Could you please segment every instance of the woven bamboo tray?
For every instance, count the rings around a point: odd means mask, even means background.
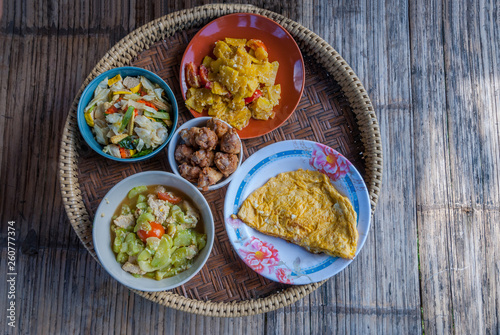
[[[189,41],[202,26],[219,16],[239,12],[250,12],[269,17],[280,24],[291,33],[301,49],[304,57],[306,73],[306,82],[303,96],[295,112],[283,126],[264,136],[244,141],[244,158],[265,146],[278,141],[292,139],[305,139],[320,142],[332,147],[346,156],[363,175],[369,191],[373,214],[381,187],[382,167],[382,150],[378,124],[369,97],[356,75],[337,52],[321,38],[301,25],[278,14],[249,5],[227,5],[219,4],[199,7],[170,14],[151,22],[132,32],[115,45],[99,62],[80,88],[67,118],[61,143],[60,156],[60,172],[61,190],[65,208],[73,228],[84,245],[97,261],[92,242],[92,219],[100,201],[111,187],[124,178],[141,171],[154,170],[170,170],[165,150],[150,160],[133,164],[125,164],[106,159],[89,149],[79,134],[76,119],[77,105],[82,91],[91,80],[101,73],[115,67],[130,65],[146,68],[156,73],[166,81],[173,90],[179,105],[179,125],[191,118],[183,103],[178,81],[179,67],[183,52]],[[266,312],[289,305],[317,289],[324,282],[301,286],[289,286],[270,281],[258,275],[245,265],[232,249],[224,228],[222,213],[226,188],[204,193],[211,207],[215,219],[216,235],[213,250],[207,263],[200,273],[186,284],[172,291],[158,292],[134,292],[157,303],[180,310],[204,315],[231,317],[249,315]]]

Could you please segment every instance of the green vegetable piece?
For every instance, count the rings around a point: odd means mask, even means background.
[[[172,242],[170,236],[166,235],[166,237],[162,237],[159,244],[152,261],[151,264],[154,268],[160,269],[164,268],[169,265],[171,261],[170,257],[171,251],[170,247],[172,246]]]
[[[152,148],[148,148],[146,149],[141,150],[143,151],[137,152],[133,155],[131,156],[132,158],[141,157],[149,154],[155,150]]]
[[[150,263],[152,258],[150,251],[146,248],[139,254],[138,259],[138,264],[142,271],[149,272],[151,272],[155,270],[151,265]]]
[[[141,209],[142,211],[146,211],[148,206],[147,205],[145,202],[141,202],[137,204],[136,207],[137,209]]]
[[[154,215],[148,212],[142,212],[136,221],[136,225],[133,232],[137,232],[139,230],[143,230],[147,231],[151,230],[151,227],[150,222],[154,221],[155,219]]]
[[[123,242],[124,242],[125,238],[127,233],[125,229],[117,227],[115,230],[115,238],[113,242],[113,250],[115,253],[119,253],[121,251]]]
[[[151,260],[146,260],[148,261],[138,261],[138,264],[141,270],[147,272],[151,272],[156,270],[151,266],[150,261]]]
[[[151,259],[151,254],[149,250],[148,249],[144,249],[138,256],[138,261],[147,261],[150,257]]]
[[[183,223],[179,221],[184,221],[184,214],[179,206],[175,205],[171,207],[170,215],[174,220],[176,223],[180,224]]]
[[[133,188],[129,191],[128,196],[129,199],[133,199],[136,196],[142,193],[147,191],[147,186],[138,186]]]
[[[196,218],[190,215],[185,215],[185,214],[179,206],[175,205],[171,208],[170,216],[174,219],[176,223],[185,225],[186,226],[192,226],[195,222],[196,224]]]
[[[134,276],[135,278],[139,278],[143,277],[139,274],[132,274],[132,276]]]
[[[154,279],[159,280],[163,279],[165,274],[167,273],[165,272],[163,272],[159,270],[155,271]]]
[[[116,256],[116,260],[120,263],[123,264],[127,261],[129,256],[125,253],[121,252]]]
[[[168,246],[168,248],[172,248],[174,246],[172,237],[166,234],[162,236],[162,240],[165,239]]]
[[[121,215],[127,215],[131,213],[131,210],[129,206],[125,204],[123,206],[122,204]]]
[[[125,241],[124,241],[121,246],[120,253],[127,253],[128,249],[128,243]]]
[[[132,115],[134,111],[134,107],[130,106],[129,106],[123,118],[120,126],[118,130],[120,133],[126,128],[132,117]]]
[[[199,251],[200,249],[200,251],[205,247],[207,238],[206,234],[196,233],[196,244]]]
[[[193,258],[197,253],[195,249],[196,248],[188,247],[182,247],[174,251],[171,258],[172,258],[172,264],[177,268],[183,268],[189,263],[189,259]]]
[[[147,247],[152,255],[154,255],[159,246],[161,240],[159,238],[155,237],[149,237],[146,239],[147,245]]]
[[[144,212],[146,213],[142,213],[137,219],[137,223],[140,224],[144,223],[145,222],[151,222],[155,220],[155,218],[153,214],[149,212]]]
[[[136,237],[136,234],[132,233],[129,233],[126,237],[124,243],[122,244],[126,246],[125,250],[122,246],[122,252],[126,252],[128,255],[132,256],[136,255],[144,249],[144,245],[141,240]]]
[[[146,203],[146,197],[142,194],[141,193],[138,197],[137,202],[137,204],[142,203]]]
[[[179,270],[175,268],[170,268],[172,269],[169,269],[164,272],[159,272],[164,276],[161,278],[166,278],[171,277],[179,273]]]
[[[137,223],[135,227],[134,228],[134,233],[135,233],[140,230],[142,230],[146,231],[146,232],[151,230],[151,226],[150,223],[151,222],[145,221],[141,223]],[[143,213],[140,215],[145,214],[150,214],[148,213]]]
[[[170,120],[170,114],[166,112],[158,112],[154,113],[145,111],[144,114],[145,116],[152,117],[156,119],[166,120]]]
[[[155,273],[153,272],[149,272],[144,275],[145,276],[146,276],[150,278],[154,278],[155,277]]]
[[[178,230],[176,234],[174,236],[174,246],[179,247],[189,246],[195,243],[196,239],[191,229],[187,229],[183,230]]]
[[[137,239],[129,246],[128,254],[131,256],[137,255],[138,254],[144,250],[144,245],[141,240]]]
[[[130,136],[128,136],[122,140],[118,142],[118,146],[119,146],[125,149],[135,150],[139,141],[138,138],[134,138]]]

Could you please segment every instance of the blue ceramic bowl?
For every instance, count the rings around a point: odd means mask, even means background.
[[[149,159],[161,151],[168,143],[172,137],[177,126],[178,118],[178,109],[175,97],[169,86],[157,75],[145,69],[134,67],[120,67],[109,70],[103,73],[98,76],[86,87],[81,96],[78,104],[77,117],[78,126],[83,137],[87,144],[97,153],[105,157],[116,161],[125,162],[135,162]],[[106,77],[111,78],[119,74],[124,78],[127,76],[144,76],[153,83],[158,84],[165,92],[172,107],[172,118],[173,124],[169,131],[169,135],[165,142],[149,154],[141,157],[124,159],[112,156],[103,152],[103,146],[97,142],[92,132],[91,128],[86,122],[84,116],[84,109],[92,99],[96,88],[101,81]]]

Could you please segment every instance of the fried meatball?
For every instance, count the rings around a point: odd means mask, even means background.
[[[202,167],[212,166],[214,163],[214,158],[215,154],[214,151],[209,151],[201,149],[201,150],[194,152],[194,153],[191,158],[191,163],[198,166],[204,168]]]
[[[179,163],[185,163],[183,162],[189,163],[193,154],[193,149],[189,146],[185,144],[180,144],[182,145],[178,145],[176,149],[174,154],[175,160]]]
[[[223,151],[227,153],[236,154],[240,153],[241,149],[241,144],[239,138],[235,129],[234,128],[230,128],[227,133],[223,136],[221,140],[220,147],[221,151]]]
[[[201,172],[201,169],[197,166],[192,166],[186,163],[183,163],[178,167],[180,175],[187,180],[191,182],[197,182],[199,176]]]
[[[207,127],[215,132],[219,139],[221,139],[224,134],[228,131],[229,127],[227,124],[218,119],[213,118],[207,121]]]
[[[198,187],[202,187],[203,191],[207,191],[208,190],[208,186],[216,184],[223,176],[224,175],[220,172],[210,167],[206,167],[200,172],[198,180]]]
[[[229,154],[220,152],[215,153],[215,164],[219,170],[226,178],[230,175],[237,169],[239,160],[237,155],[233,154]]]
[[[201,149],[210,150],[214,150],[218,143],[218,138],[215,132],[210,129],[206,127],[201,127],[195,137],[195,142]]]
[[[197,127],[193,127],[189,129],[184,129],[179,132],[180,136],[185,143],[195,148],[199,147],[196,143],[195,139],[198,134],[200,130],[201,129]]]

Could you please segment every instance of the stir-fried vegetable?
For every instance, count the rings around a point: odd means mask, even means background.
[[[129,191],[125,203],[119,209],[118,214],[113,217],[111,229],[114,234],[112,242],[112,249],[116,256],[117,261],[122,264],[122,268],[135,276],[145,276],[158,280],[175,275],[187,269],[192,265],[194,257],[205,247],[207,238],[205,234],[199,232],[195,229],[199,223],[199,213],[188,201],[174,192],[168,191],[162,186],[136,186]]]
[[[128,194],[128,198],[131,199],[132,199],[138,195],[147,191],[147,187],[145,186],[138,186],[131,189]]]
[[[170,113],[172,109],[169,101],[164,96],[164,90],[156,84],[151,83],[148,79],[142,76],[138,77],[122,77],[118,75],[110,79],[106,78],[96,87],[93,98],[84,110],[84,116],[87,123],[92,129],[97,142],[104,146],[103,152],[119,158],[131,158],[144,156],[152,152],[159,146],[165,142],[168,137],[169,129],[172,125]]]

